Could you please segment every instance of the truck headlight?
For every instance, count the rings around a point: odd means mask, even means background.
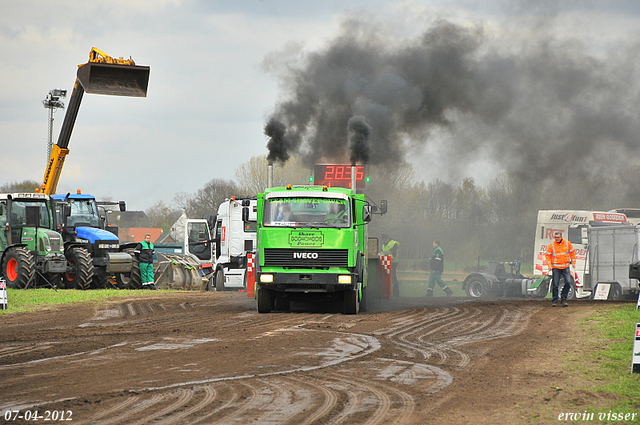
[[[274,277],[273,274],[261,274],[260,277],[260,282],[265,283],[271,283],[274,281]]]
[[[352,282],[352,276],[350,275],[338,275],[338,283],[343,284],[351,284]]]

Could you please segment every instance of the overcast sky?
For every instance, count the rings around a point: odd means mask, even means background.
[[[640,42],[640,1],[550,1],[492,2],[467,0],[453,1],[397,1],[365,0],[347,1],[253,0],[249,1],[135,0],[86,1],[74,0],[0,0],[0,145],[1,149],[0,184],[28,179],[42,181],[46,160],[48,112],[41,103],[50,89],[59,88],[71,92],[78,64],[87,63],[89,51],[95,46],[114,57],[132,57],[137,64],[151,66],[147,98],[135,98],[85,94],[72,135],[57,193],[80,189],[101,198],[125,199],[130,210],[144,210],[160,200],[170,202],[177,191],[195,192],[213,178],[235,179],[235,169],[253,156],[267,154],[264,125],[286,91],[277,75],[277,57],[287,64],[311,52],[324,49],[338,35],[345,20],[354,18],[371,22],[392,43],[418,36],[442,18],[460,25],[480,26],[489,37],[518,33],[523,40],[536,36],[536,28],[542,28],[552,37],[580,42],[595,57],[603,57],[621,43],[627,45]],[[440,175],[454,181],[468,175],[483,183],[502,169],[480,153],[459,172],[449,172],[441,162],[432,160],[434,144],[412,152],[409,157],[426,181]],[[55,144],[66,110],[56,111],[53,140]]]

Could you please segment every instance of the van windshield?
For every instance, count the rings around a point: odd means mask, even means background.
[[[302,197],[282,197],[278,198],[265,199],[265,204],[263,218],[263,225],[268,226],[297,227],[335,227],[342,228],[350,226],[351,217],[349,203],[344,199],[324,198]]]

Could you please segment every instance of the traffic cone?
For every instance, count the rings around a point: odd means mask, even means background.
[[[1,277],[0,279],[0,310],[7,310],[8,308],[8,299],[7,294],[6,283]]]

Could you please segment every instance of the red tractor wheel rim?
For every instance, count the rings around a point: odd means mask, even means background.
[[[10,258],[7,263],[7,276],[8,280],[12,281],[12,282],[16,280],[18,276],[18,263],[15,258]]]
[[[66,272],[65,274],[68,281],[73,281],[75,277],[75,273],[70,273]],[[69,264],[74,265],[76,264],[75,260],[71,259],[68,259]]]

